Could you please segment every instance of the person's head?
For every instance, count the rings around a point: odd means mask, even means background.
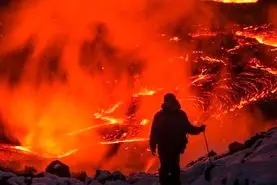
[[[164,102],[169,102],[176,101],[177,100],[175,95],[172,93],[168,93],[164,95]]]
[[[167,110],[174,110],[172,111],[179,110],[181,107],[179,101],[177,100],[175,95],[172,93],[168,93],[164,95],[164,101],[162,107],[162,109]]]

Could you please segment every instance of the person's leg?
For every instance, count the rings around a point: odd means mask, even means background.
[[[170,175],[170,158],[166,157],[168,156],[160,156],[160,162],[159,177],[160,185],[172,185],[170,177],[169,173]]]
[[[181,185],[180,176],[180,155],[178,154],[174,155],[176,156],[172,156],[172,163],[171,178],[172,185]]]

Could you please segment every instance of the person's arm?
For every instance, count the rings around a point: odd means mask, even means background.
[[[150,140],[149,143],[152,154],[155,154],[156,152],[156,145],[158,144],[157,140],[158,134],[158,115],[157,113],[154,117],[151,128],[150,136]]]
[[[186,126],[186,129],[187,133],[191,134],[192,135],[197,135],[205,130],[205,126],[201,126],[199,127],[192,125],[187,116],[185,112],[184,113],[184,118]]]

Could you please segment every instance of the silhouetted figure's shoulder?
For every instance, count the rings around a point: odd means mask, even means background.
[[[161,111],[156,112],[154,116],[154,120],[158,121],[159,120],[163,117],[165,116],[165,112],[163,110],[159,110]]]
[[[161,110],[157,112],[156,112],[154,116],[155,117],[159,116],[163,114],[163,111]]]
[[[178,109],[178,113],[183,116],[187,118],[187,116],[186,112],[180,109],[179,111]]]

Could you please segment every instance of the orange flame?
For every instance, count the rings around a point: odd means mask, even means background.
[[[215,2],[228,3],[256,3],[259,1],[257,0],[211,0]]]
[[[246,31],[238,31],[237,30],[236,35],[256,39],[259,43],[267,45],[274,47],[277,47],[277,39],[276,32],[269,32],[257,33],[245,30]]]
[[[181,18],[192,11],[193,1],[167,0],[151,2],[147,0],[120,1],[72,0],[39,0],[35,1],[25,0],[15,6],[12,14],[5,15],[4,33],[0,41],[0,67],[6,70],[1,70],[0,103],[1,123],[4,122],[5,131],[19,140],[22,146],[14,146],[13,149],[47,158],[62,158],[69,157],[69,164],[82,164],[87,161],[95,165],[113,149],[113,144],[124,143],[134,146],[143,146],[140,153],[146,150],[151,120],[155,112],[159,110],[163,94],[167,92],[174,92],[182,101],[181,103],[192,119],[201,115],[208,104],[215,107],[209,116],[220,118],[231,111],[235,111],[242,108],[250,103],[266,97],[276,92],[277,87],[274,81],[276,70],[253,61],[247,67],[261,71],[266,75],[258,78],[251,73],[245,72],[232,81],[228,69],[230,62],[222,57],[206,55],[204,48],[194,50],[191,42],[185,43],[185,47],[177,45],[186,41],[180,36],[174,36],[170,35],[168,39],[163,40],[167,35],[160,29]],[[236,31],[237,36],[242,36],[244,40],[228,51],[233,52],[246,45],[246,38],[254,38],[260,43],[276,47],[274,33],[264,32],[253,32],[248,30]],[[188,34],[194,41],[203,37],[217,36],[218,32],[212,32],[208,29],[203,29]],[[226,134],[220,128],[211,126],[210,132],[215,138],[214,142],[221,146],[219,139]],[[240,131],[232,138],[237,138],[241,135],[246,136],[248,132]],[[243,95],[236,93],[233,86],[241,88]],[[123,157],[120,167],[124,168],[126,160],[131,160]],[[220,66],[220,70],[210,72],[214,65]],[[199,70],[194,74],[191,69],[195,64]],[[254,82],[260,83],[263,88],[259,89],[255,86]],[[151,159],[146,172],[153,163]],[[232,3],[247,3],[241,0]],[[206,22],[206,17],[201,17],[201,21]],[[205,87],[209,87],[211,91],[206,91]],[[232,123],[224,125],[232,127]],[[248,4],[255,1],[247,0]],[[137,102],[131,102],[133,97]],[[217,124],[219,120],[212,120]],[[223,0],[219,2],[230,2]]]

